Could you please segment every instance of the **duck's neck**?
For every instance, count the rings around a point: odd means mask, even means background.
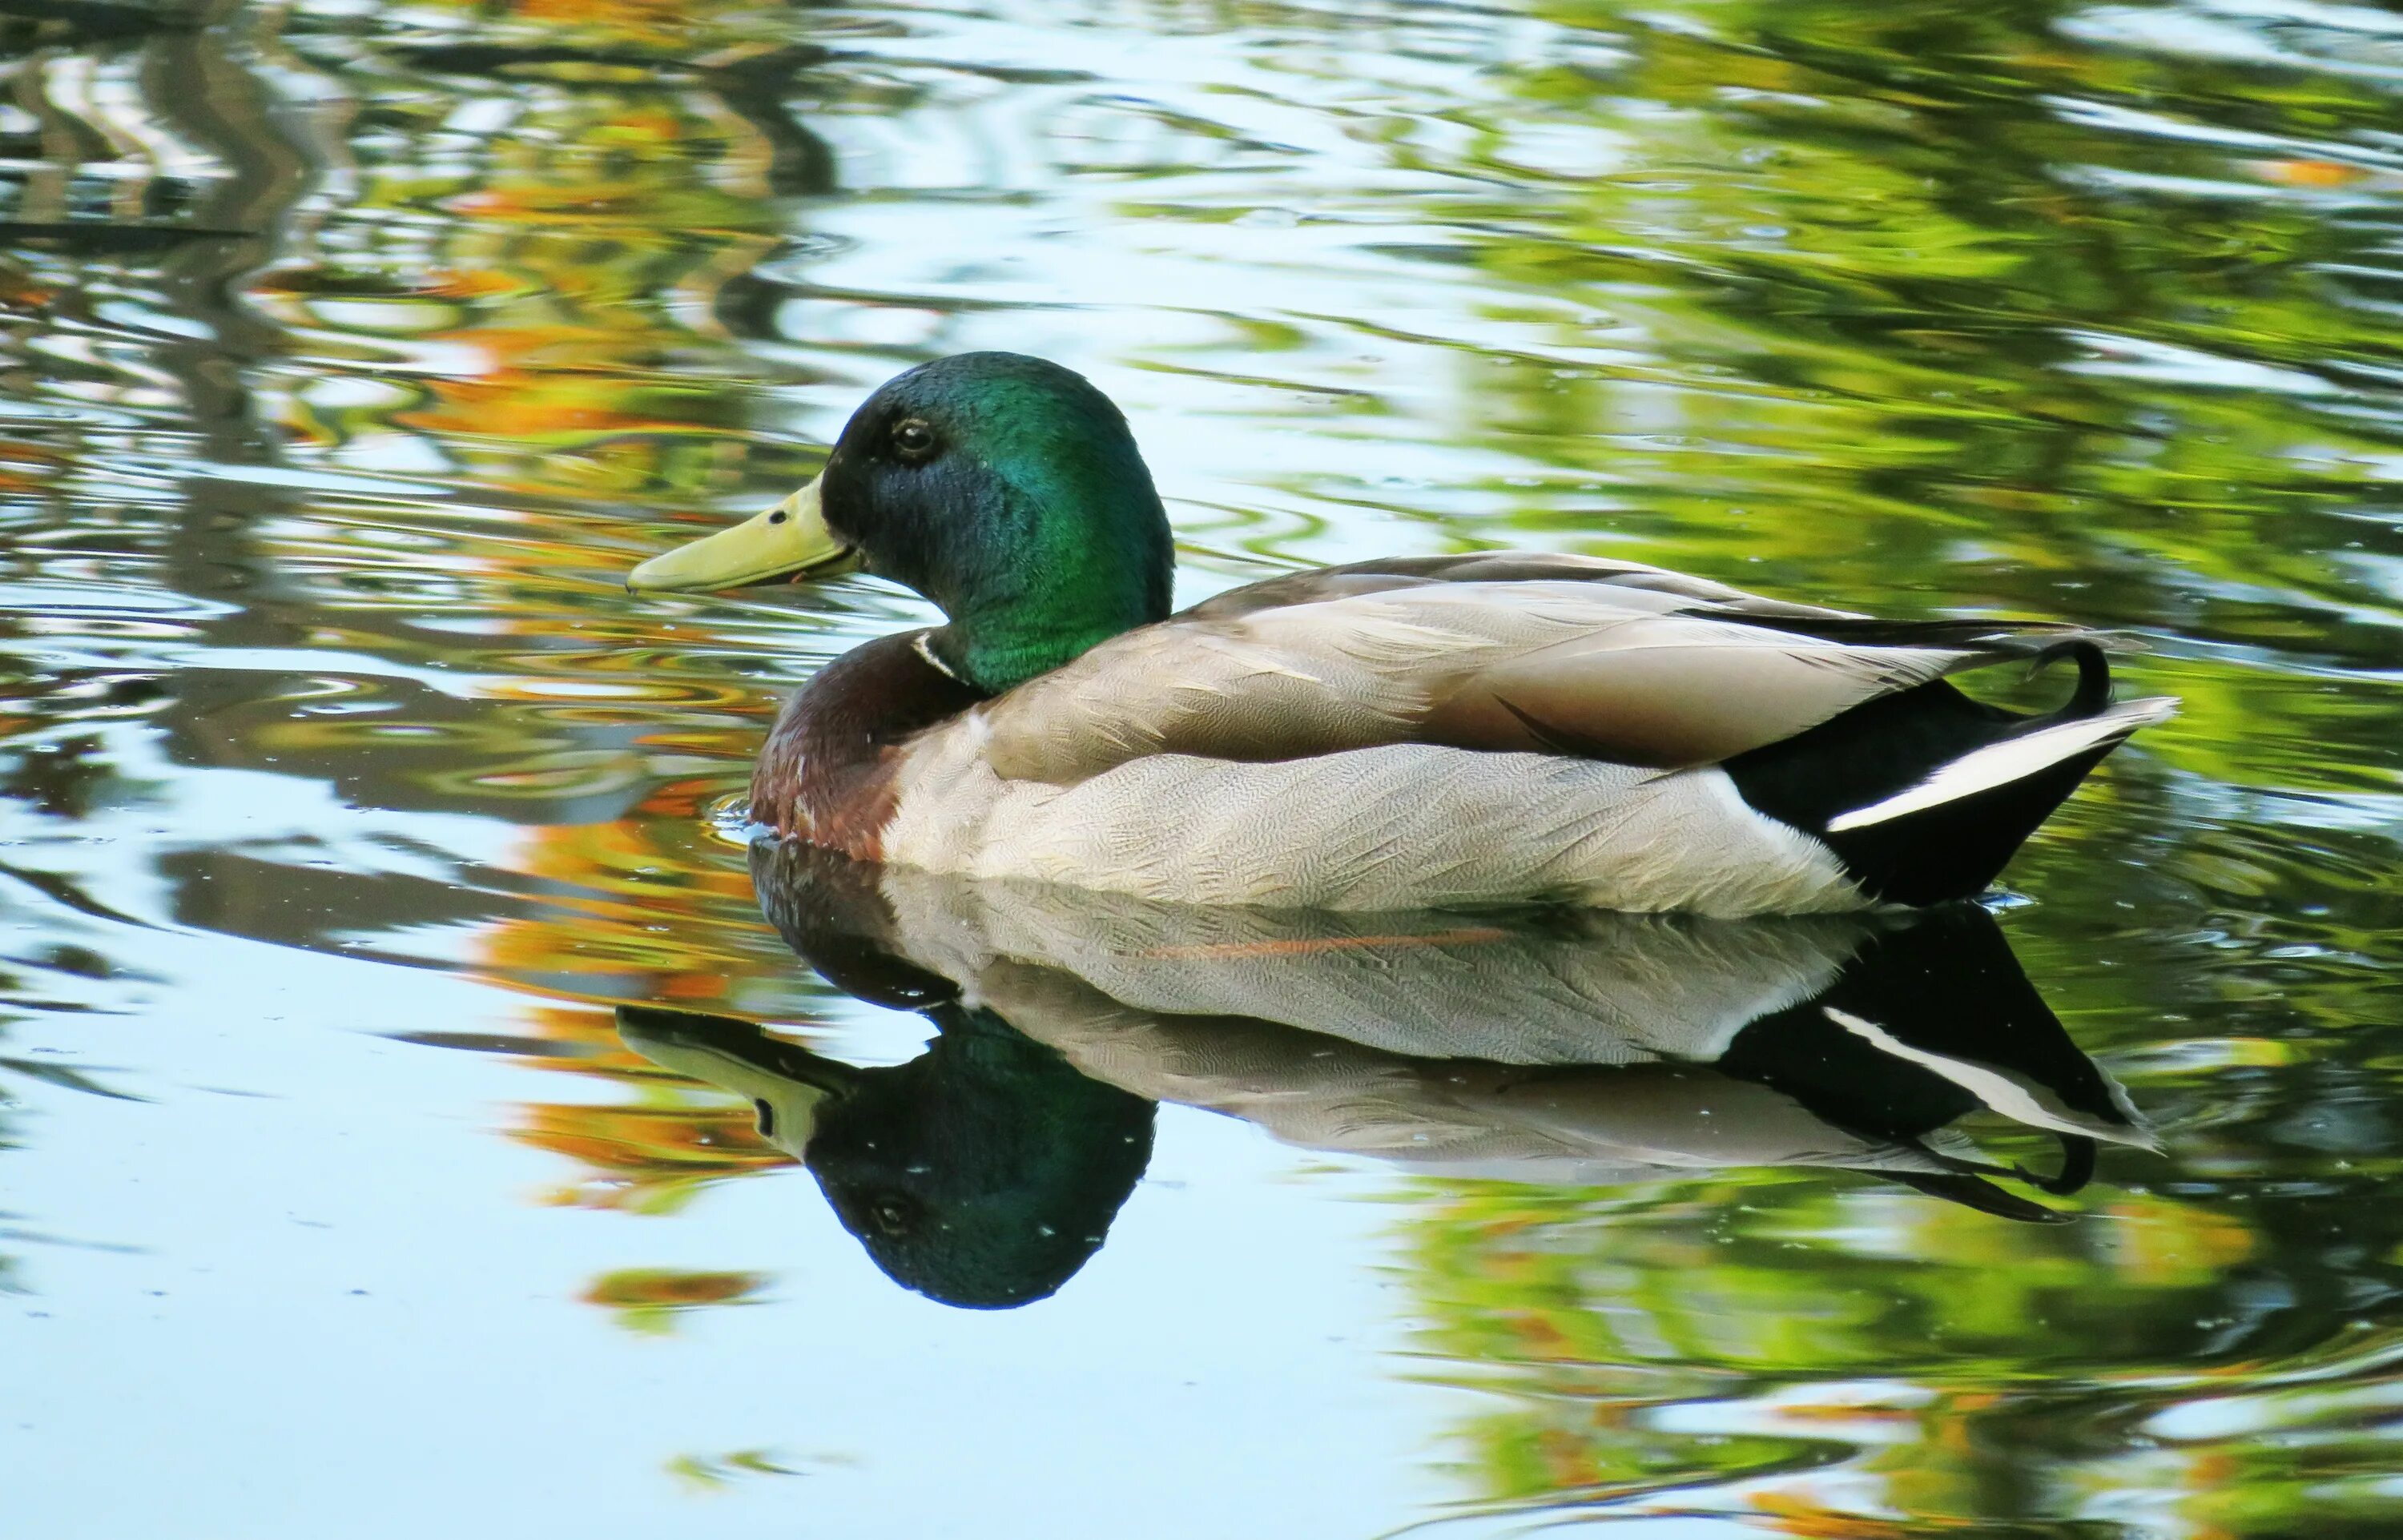
[[[1170,611],[1174,553],[1167,519],[1140,459],[1129,440],[1104,455],[1095,451],[1078,459],[1063,452],[991,476],[948,513],[942,536],[920,542],[921,554],[891,573],[939,604],[949,620],[927,640],[932,655],[963,683],[997,695],[1063,665],[1114,636],[1164,619]]]
[[[1166,617],[1164,603],[1154,614],[1149,607],[1128,615],[1096,618],[1089,615],[1028,615],[1020,613],[961,617],[926,634],[926,648],[938,664],[956,679],[985,695],[997,695],[1060,667],[1110,638]]]

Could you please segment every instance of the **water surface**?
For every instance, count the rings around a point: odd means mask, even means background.
[[[2403,1528],[2403,1207],[2396,1204],[2403,831],[2403,25],[2389,9],[2285,0],[1421,5],[792,6],[82,0],[0,16],[0,1453],[11,1531],[52,1536],[683,1533],[737,1524],[836,1536],[1504,1534],[1585,1524],[1674,1535],[2374,1536]],[[613,1014],[623,1002],[777,1022],[781,1040],[853,1067],[918,1062],[930,1019],[839,989],[793,955],[719,825],[779,695],[858,640],[924,618],[915,599],[863,582],[740,599],[629,600],[629,563],[790,491],[865,391],[916,360],[979,346],[1044,354],[1084,370],[1125,407],[1177,521],[1186,597],[1302,563],[1505,544],[1635,557],[1771,592],[1906,614],[2057,617],[2129,633],[2128,688],[2188,703],[2103,770],[2019,858],[1993,909],[2012,967],[2144,1121],[2074,1194],[1991,1184],[2075,1222],[2015,1219],[1840,1160],[1449,1173],[1169,1096],[1104,1242],[1049,1297],[1010,1311],[955,1310],[888,1279],[743,1091],[636,1052]],[[2055,1133],[1984,1114],[1964,1125],[1990,1163],[2055,1170]]]

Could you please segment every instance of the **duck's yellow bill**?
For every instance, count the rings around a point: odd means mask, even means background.
[[[661,1067],[751,1100],[762,1136],[797,1158],[803,1157],[820,1108],[843,1078],[856,1075],[849,1066],[816,1056],[796,1045],[767,1036],[749,1022],[656,1007],[619,1006],[618,1031],[626,1045]],[[803,1078],[812,1070],[824,1072]]]
[[[820,507],[820,483],[814,480],[776,506],[743,522],[646,561],[627,576],[626,588],[637,591],[691,591],[726,590],[782,580],[798,580],[856,570],[857,554],[834,535],[826,523]]]

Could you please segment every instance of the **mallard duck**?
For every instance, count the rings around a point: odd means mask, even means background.
[[[1175,902],[1365,909],[1541,901],[1731,916],[1927,904],[1977,894],[2095,763],[2135,730],[2174,711],[2167,698],[2112,704],[2108,663],[2094,635],[2063,626],[1973,620],[1896,621],[1771,598],[1628,561],[1512,551],[1388,559],[1271,577],[1171,614],[1172,540],[1161,502],[1122,413],[1078,373],[1030,356],[978,352],[923,364],[884,383],[851,417],[818,479],[757,517],[636,566],[628,587],[646,591],[715,590],[863,571],[910,587],[943,610],[948,623],[869,642],[824,668],[784,711],[755,770],[753,821],[852,856],[977,877],[1023,877]],[[2057,711],[2024,715],[1972,701],[1946,676],[1988,665],[2075,660],[2077,686]]]

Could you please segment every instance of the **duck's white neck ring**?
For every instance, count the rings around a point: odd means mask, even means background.
[[[959,674],[935,653],[930,645],[931,632],[923,631],[915,635],[912,643],[913,650],[926,662],[943,675],[956,683],[965,683]]]

